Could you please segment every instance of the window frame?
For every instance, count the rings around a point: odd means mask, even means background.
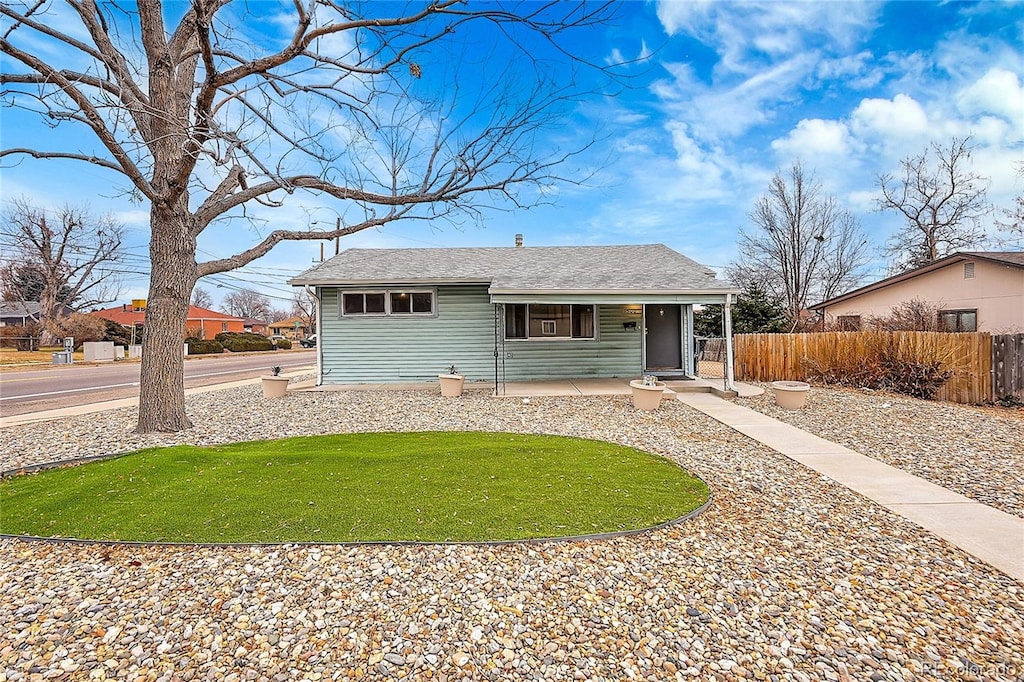
[[[565,306],[569,308],[568,320],[569,330],[569,336],[547,335],[530,336],[530,306],[535,304],[525,303],[506,303],[502,323],[502,332],[505,342],[543,342],[547,341],[560,342],[590,342],[599,340],[599,320],[597,308],[597,304],[581,303],[542,303],[536,305],[553,306]],[[592,317],[592,336],[572,336],[574,312],[577,307],[590,307]],[[510,307],[520,307],[525,308],[524,329],[524,336],[508,336],[508,317]],[[551,320],[540,319],[542,325]]]
[[[341,290],[338,299],[338,310],[339,318],[381,318],[386,317],[407,318],[432,318],[437,316],[437,290],[432,288],[413,288],[398,287],[394,288],[376,288]],[[384,299],[384,310],[379,312],[346,313],[345,308],[345,296],[350,295],[360,295],[365,296],[369,294],[376,295],[382,295]],[[426,294],[430,296],[430,312],[416,312],[412,310],[412,303],[410,298],[410,311],[393,311],[391,299],[394,294]],[[365,311],[365,297],[363,306]]]
[[[978,313],[976,308],[974,309],[957,309],[939,310],[937,313],[937,326],[940,331],[950,333],[972,333],[978,331]],[[969,314],[974,316],[974,329],[963,329],[962,317]],[[949,328],[943,322],[943,316],[955,315],[955,328]]]

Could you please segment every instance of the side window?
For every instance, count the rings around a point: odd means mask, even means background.
[[[343,316],[355,316],[430,315],[434,314],[434,291],[420,291],[382,290],[384,291],[342,292],[341,311]]]
[[[953,332],[973,332],[977,331],[977,312],[975,308],[968,310],[960,310],[940,311],[938,314],[938,326],[940,331]]]

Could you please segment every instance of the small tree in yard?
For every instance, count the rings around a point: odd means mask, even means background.
[[[948,148],[933,142],[928,151],[902,159],[898,178],[888,174],[879,175],[877,182],[882,196],[878,200],[878,210],[898,212],[906,223],[886,244],[886,254],[893,259],[893,271],[901,272],[925,265],[959,250],[977,247],[986,238],[979,220],[991,210],[986,200],[988,180],[969,170],[971,152],[970,139],[953,137]]]
[[[732,330],[734,334],[759,333],[783,333],[789,331],[790,326],[785,309],[778,300],[771,297],[756,284],[739,295],[736,304],[731,307]],[[701,310],[694,313],[694,332],[700,336],[717,337],[724,334],[723,305],[706,305]]]
[[[40,113],[42,126],[67,125],[85,132],[67,150],[11,146],[0,155],[81,161],[120,176],[131,196],[149,208],[151,273],[142,364],[138,432],[178,431],[191,426],[184,407],[182,344],[190,294],[198,278],[235,269],[263,256],[283,240],[329,240],[400,220],[455,220],[460,216],[480,217],[484,206],[537,203],[517,188],[541,188],[567,178],[558,169],[590,144],[586,141],[568,150],[537,140],[539,130],[566,127],[563,112],[589,80],[581,77],[580,68],[596,68],[573,56],[567,45],[586,46],[578,37],[610,16],[613,5],[570,2],[521,3],[514,11],[499,5],[468,5],[458,0],[356,4],[303,0],[272,6],[272,16],[257,16],[267,5],[211,0],[164,4],[158,0],[139,0],[129,5],[82,0],[42,2],[0,3],[3,105]],[[342,219],[334,230],[278,229],[252,237],[236,234],[237,254],[201,262],[197,258],[197,239],[214,223],[229,229],[250,219],[257,206],[280,206],[301,194],[336,201]]]

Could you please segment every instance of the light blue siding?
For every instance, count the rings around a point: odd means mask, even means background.
[[[323,289],[320,340],[322,345],[323,383],[407,382],[433,380],[452,363],[470,380],[493,379],[493,307],[490,303],[486,287],[452,286],[438,288],[435,303],[436,316],[340,316],[339,289]]]
[[[433,380],[452,363],[470,380],[494,380],[494,309],[485,286],[437,286],[434,317],[388,315],[377,317],[340,316],[339,288],[324,288],[321,295],[320,339],[324,384],[367,383],[388,383]],[[568,377],[600,377],[639,376],[641,372],[641,334],[639,316],[627,314],[624,306],[598,306],[598,340],[558,340],[506,341],[500,348],[506,381]],[[625,331],[623,322],[636,322],[637,331]]]

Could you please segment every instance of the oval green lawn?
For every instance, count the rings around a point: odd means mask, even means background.
[[[575,438],[479,432],[421,432],[348,434],[241,443],[214,447],[179,446],[144,450],[109,460],[11,478],[0,483],[0,532],[8,534],[105,540],[222,543],[382,541],[485,541],[580,535],[645,528],[685,515],[708,500],[706,484],[664,458],[615,444]]]

